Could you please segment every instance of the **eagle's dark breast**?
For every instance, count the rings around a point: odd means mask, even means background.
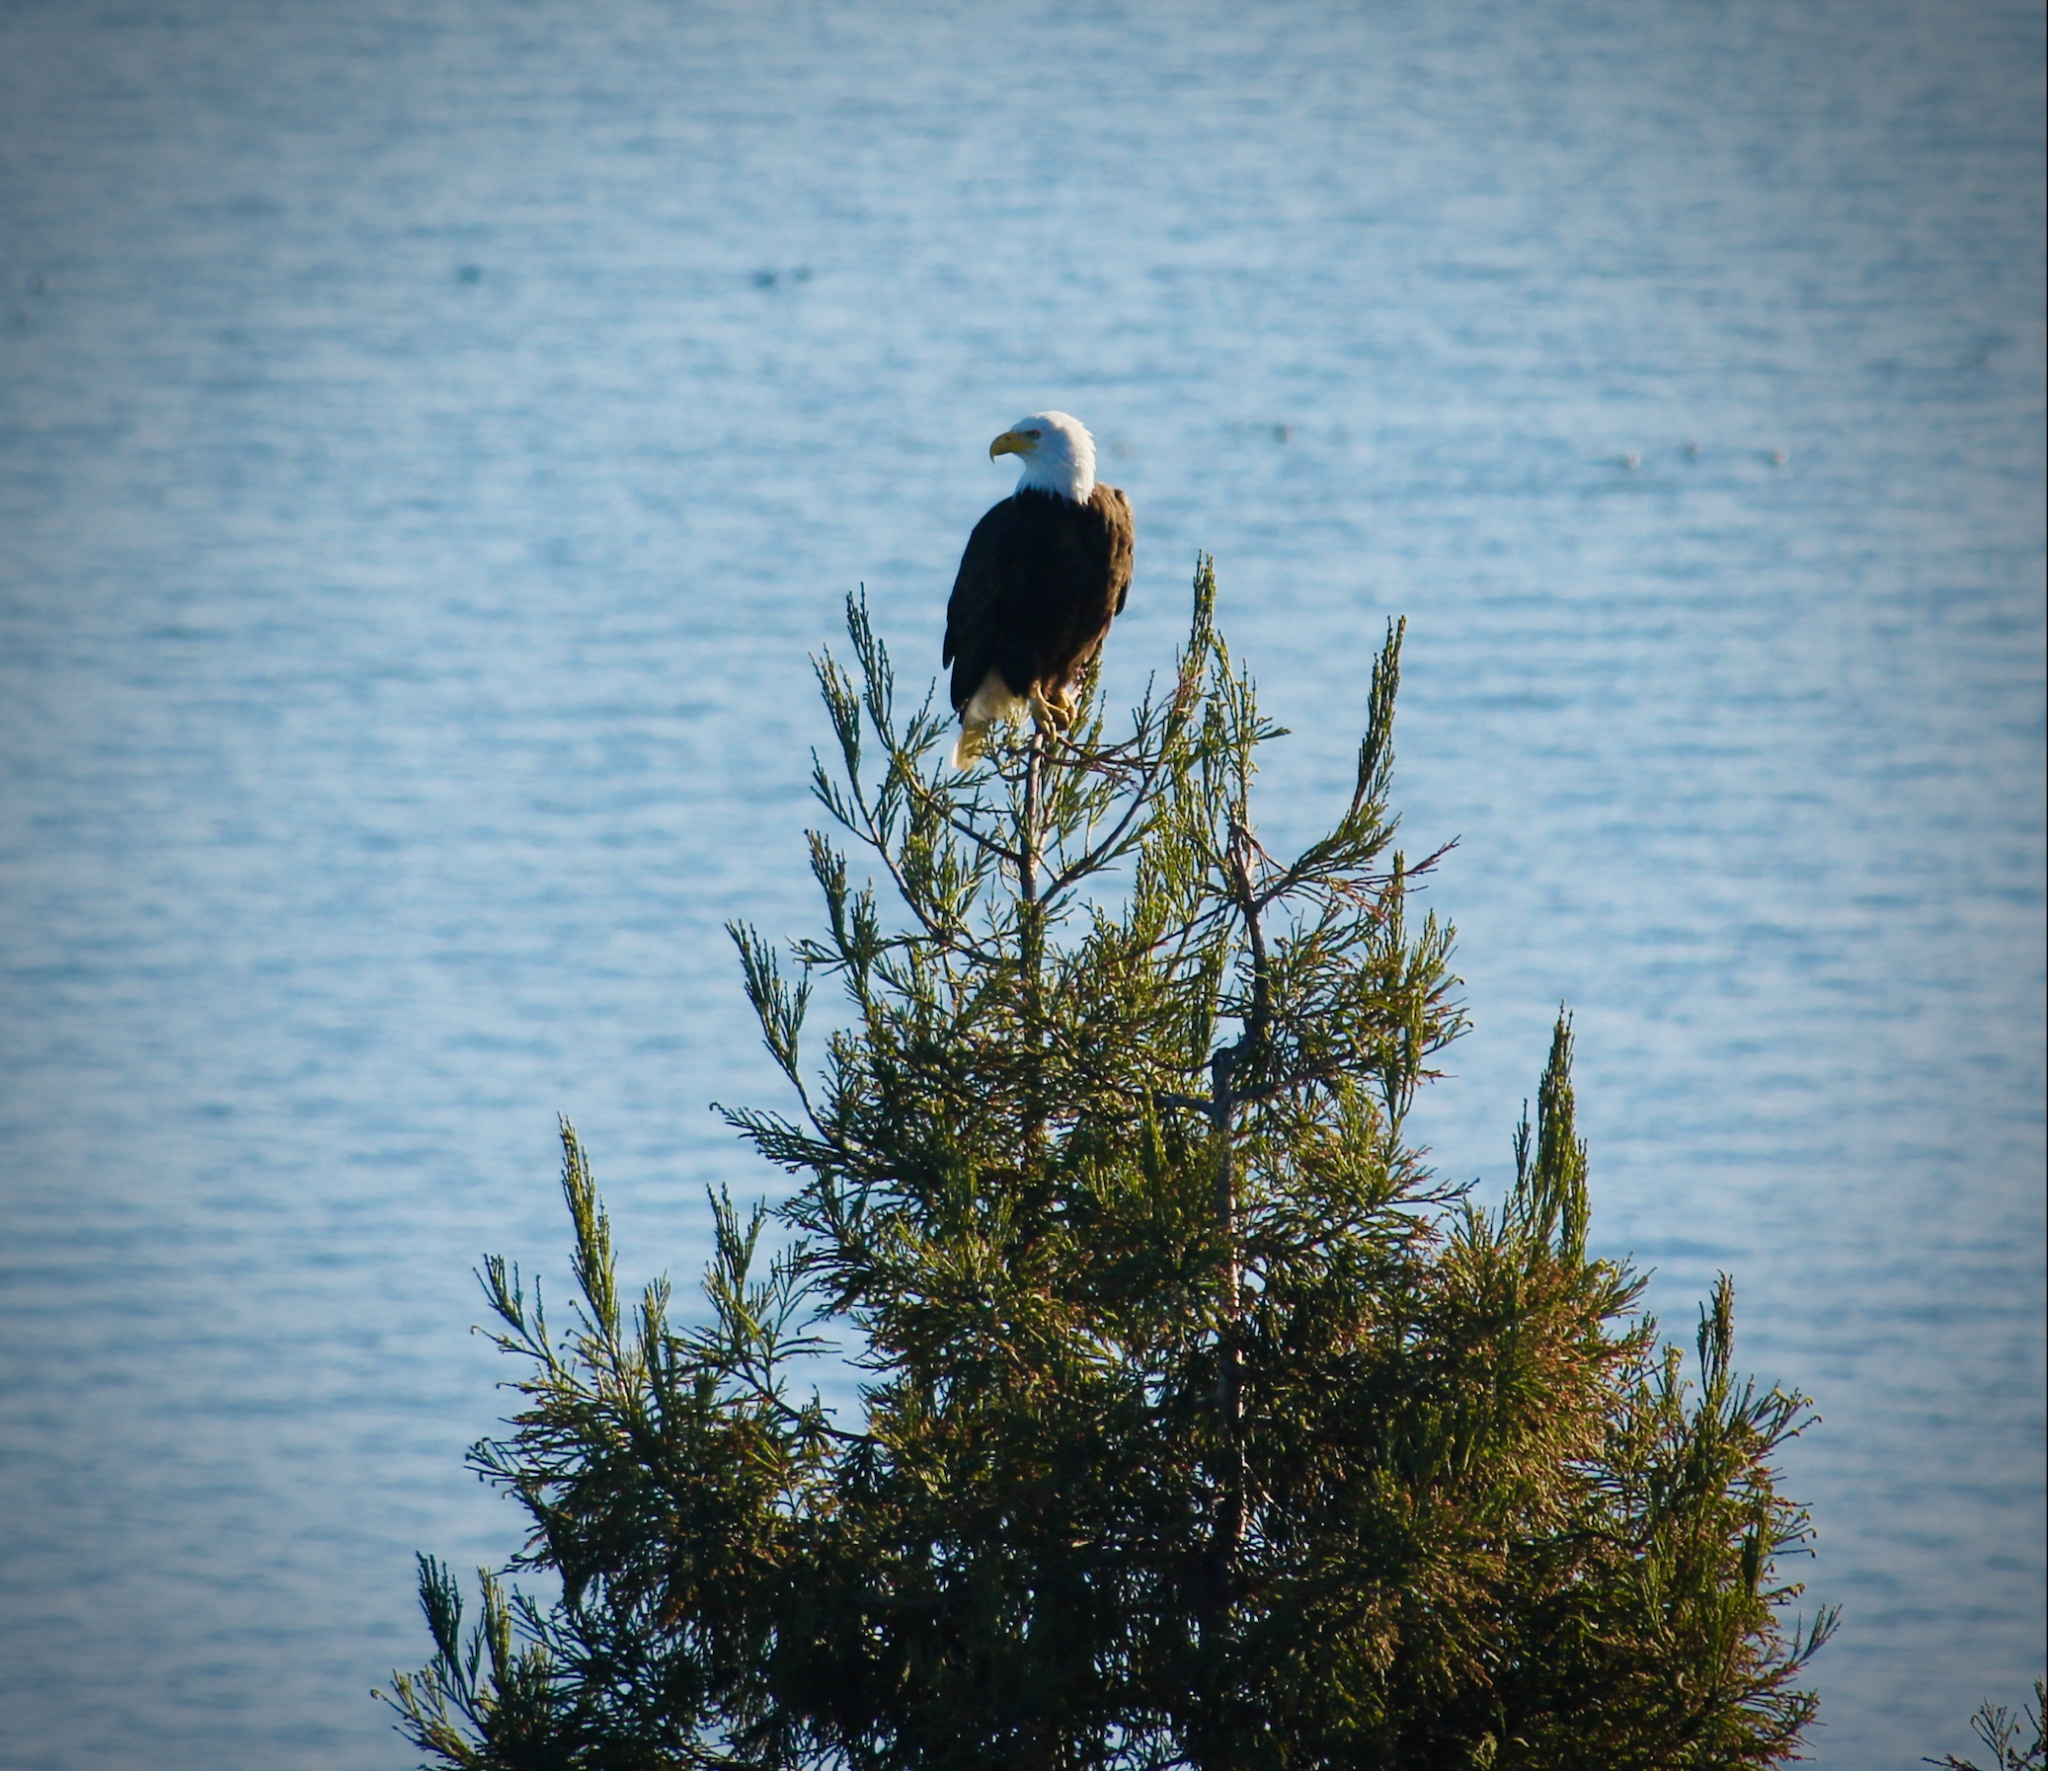
[[[943,662],[952,665],[950,696],[956,712],[964,708],[993,668],[1018,696],[1038,689],[1050,702],[1061,702],[1099,648],[1128,593],[1134,562],[1134,525],[1128,501],[1120,490],[1097,483],[1085,504],[1035,489],[1023,489],[985,513],[967,543],[948,607]]]

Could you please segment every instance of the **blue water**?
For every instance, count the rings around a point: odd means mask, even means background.
[[[1123,692],[1171,655],[1196,548],[1217,553],[1228,630],[1291,736],[1266,774],[1268,837],[1282,847],[1337,805],[1383,619],[1409,615],[1400,790],[1415,847],[1462,839],[1438,879],[1477,1026],[1418,1118],[1444,1172],[1495,1187],[1558,1000],[1576,1010],[1599,1245],[1653,1266],[1652,1303],[1680,1333],[1717,1268],[1736,1275],[1745,1362],[1815,1393],[1825,1420],[1786,1460],[1821,1529],[1811,1594],[1847,1610],[1821,1664],[1820,1764],[1894,1768],[1956,1746],[1980,1697],[2017,1701],[2043,1652],[2043,19],[2029,4],[1088,5],[10,4],[0,8],[0,1763],[10,1767],[397,1767],[410,1761],[367,1689],[422,1657],[410,1552],[501,1562],[517,1521],[459,1466],[500,1405],[468,1269],[488,1249],[562,1271],[551,1115],[570,1111],[592,1144],[632,1275],[701,1265],[706,1181],[772,1189],[706,1109],[711,1098],[776,1103],[718,924],[806,929],[804,773],[821,729],[803,667],[861,581],[909,674],[929,671],[960,541],[1010,478],[983,450],[1017,412],[1059,404],[1089,421],[1140,517],[1139,575],[1108,666]]]

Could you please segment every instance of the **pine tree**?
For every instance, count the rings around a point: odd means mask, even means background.
[[[798,1183],[772,1215],[714,1197],[715,1247],[696,1320],[674,1322],[664,1282],[621,1302],[604,1211],[575,1131],[562,1126],[578,1300],[564,1334],[501,1258],[482,1273],[499,1347],[523,1362],[518,1413],[471,1458],[532,1520],[521,1566],[559,1578],[552,1603],[510,1594],[487,1572],[481,1624],[465,1633],[458,1582],[429,1558],[420,1583],[436,1654],[387,1699],[431,1763],[481,1768],[892,1767],[1736,1767],[1784,1762],[1815,1710],[1796,1680],[1833,1620],[1785,1623],[1808,1516],[1776,1491],[1773,1454],[1806,1420],[1806,1398],[1737,1380],[1728,1280],[1701,1312],[1694,1382],[1639,1309],[1640,1278],[1588,1252],[1587,1154],[1575,1128],[1570,1022],[1560,1017],[1505,1204],[1490,1212],[1433,1178],[1402,1129],[1434,1058],[1462,1027],[1448,928],[1413,902],[1437,856],[1410,863],[1389,809],[1400,627],[1377,657],[1351,795],[1326,835],[1289,860],[1263,847],[1251,811],[1258,748],[1277,735],[1213,623],[1215,578],[1204,559],[1177,670],[1112,737],[1097,695],[1066,737],[1019,736],[965,777],[943,767],[948,722],[930,703],[900,711],[888,656],[858,599],[848,606],[853,662],[817,665],[835,747],[813,782],[833,831],[809,839],[825,929],[785,950],[735,924],[743,982],[793,1107],[728,1113],[739,1134]],[[830,1407],[814,1385],[827,1340],[862,1374],[857,1398]],[[844,993],[815,1069],[803,1039],[817,985]]]
[[[2048,1727],[2044,1727],[2044,1718],[2048,1718],[2048,1681],[2036,1679],[2033,1688],[2033,1704],[2023,1706],[2018,1714],[1987,1699],[1971,1718],[1970,1726],[1990,1760],[1981,1768],[1974,1760],[1947,1753],[1941,1759],[1925,1758],[1922,1762],[1949,1771],[2044,1771],[2048,1766]]]

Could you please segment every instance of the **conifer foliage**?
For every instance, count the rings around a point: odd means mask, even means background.
[[[853,602],[851,663],[817,667],[835,744],[814,779],[830,828],[810,838],[824,931],[786,949],[735,925],[743,982],[793,1105],[727,1116],[796,1186],[772,1215],[719,1198],[702,1308],[676,1319],[665,1283],[621,1299],[604,1211],[575,1132],[562,1127],[577,1297],[564,1333],[502,1259],[482,1273],[500,1347],[521,1362],[518,1412],[472,1461],[531,1517],[522,1565],[559,1581],[546,1603],[484,1577],[481,1622],[466,1630],[458,1581],[422,1558],[434,1659],[387,1698],[429,1763],[496,1770],[726,1766],[894,1768],[1743,1767],[1788,1759],[1815,1706],[1796,1680],[1833,1620],[1792,1621],[1780,1561],[1808,1536],[1806,1514],[1776,1491],[1773,1454],[1803,1423],[1806,1399],[1737,1379],[1728,1282],[1702,1311],[1694,1376],[1636,1309],[1640,1280],[1588,1251],[1587,1155],[1575,1129],[1570,1024],[1560,1019],[1505,1204],[1489,1212],[1432,1177],[1402,1133],[1415,1093],[1460,1025],[1447,926],[1421,913],[1389,803],[1400,628],[1377,657],[1351,794],[1327,834],[1290,859],[1261,845],[1251,803],[1258,748],[1276,734],[1214,625],[1215,578],[1205,559],[1177,671],[1112,737],[1097,699],[1066,738],[1018,738],[965,777],[945,769],[945,717],[898,707],[887,652]],[[865,1381],[836,1408],[812,1388],[828,1341]],[[814,1052],[806,1016],[820,985],[845,1004]]]

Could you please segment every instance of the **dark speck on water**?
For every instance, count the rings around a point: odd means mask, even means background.
[[[776,1194],[706,1104],[789,1105],[753,1030],[721,923],[812,933],[809,662],[862,582],[913,701],[936,670],[947,590],[971,524],[1013,482],[985,446],[1018,411],[1062,406],[1091,424],[1138,513],[1138,575],[1103,662],[1119,703],[1173,663],[1196,549],[1216,553],[1227,634],[1276,723],[1259,838],[1277,855],[1327,821],[1349,790],[1371,649],[1406,614],[1397,798],[1411,852],[1462,839],[1431,883],[1476,1023],[1410,1121],[1440,1174],[1495,1199],[1560,999],[1576,1012],[1597,1248],[1650,1271],[1648,1303],[1681,1336],[1721,1268],[1736,1276],[1742,1365],[1816,1394],[1824,1421],[1788,1449],[1784,1486],[1815,1509],[1817,1555],[1782,1571],[1847,1619],[1816,1665],[1819,1766],[1894,1771],[1960,1746],[1980,1698],[2018,1704],[2043,1660],[2043,12],[2033,0],[1638,6],[1132,0],[1114,7],[569,5],[192,4],[0,10],[0,766],[0,1763],[43,1771],[393,1771],[410,1761],[366,1688],[425,1658],[411,1553],[501,1566],[519,1520],[461,1465],[506,1408],[470,1273],[486,1250],[562,1273],[552,1114],[572,1113],[596,1158],[631,1285],[667,1270],[685,1317],[707,1252],[706,1187]],[[502,299],[435,301],[451,277]]]

